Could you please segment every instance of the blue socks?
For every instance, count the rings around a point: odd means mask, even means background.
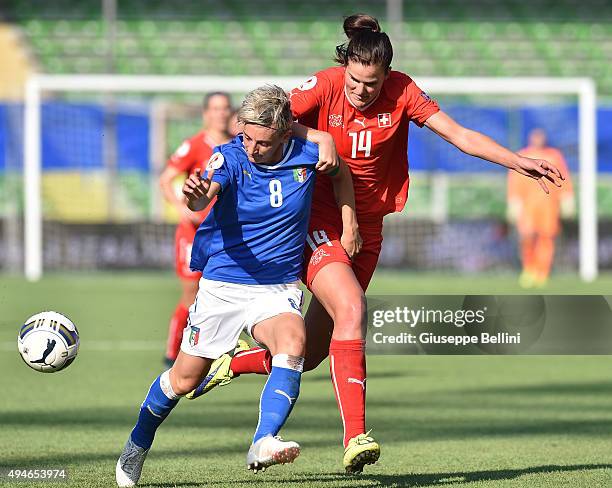
[[[146,397],[141,406],[138,421],[131,433],[131,439],[136,445],[148,450],[151,446],[157,429],[165,419],[178,402],[180,397],[174,393],[170,384],[169,375],[169,371],[166,371],[156,378],[152,384]]]
[[[253,443],[267,435],[277,435],[287,419],[299,395],[300,383],[304,360],[302,357],[290,356],[286,354],[277,354],[272,359],[272,370],[261,394],[259,422],[254,436]],[[180,398],[172,389],[169,379],[169,370],[159,376],[152,384],[144,401],[141,406],[137,423],[131,433],[131,440],[138,446],[144,449],[150,449],[157,429],[177,404]]]
[[[270,435],[274,436],[278,433],[288,417],[299,395],[300,382],[303,369],[304,359],[300,357],[290,356],[286,354],[277,354],[272,359],[272,370],[262,392],[260,402],[260,412],[258,425],[253,439],[253,443],[261,438]]]

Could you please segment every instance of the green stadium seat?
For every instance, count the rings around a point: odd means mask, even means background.
[[[147,21],[142,21],[137,24],[138,29],[137,34],[141,36],[150,38],[155,37],[159,35],[158,27],[157,23],[149,20],[145,20]]]
[[[195,31],[192,35],[196,35],[210,39],[220,38],[222,34],[222,27],[219,22],[205,21],[198,21],[195,26]]]
[[[153,67],[152,58],[148,57],[140,57],[132,59],[132,68],[135,74],[149,74],[154,72]]]
[[[264,58],[263,60],[263,64],[267,73],[274,76],[279,75],[280,75],[279,71],[281,70],[279,63],[273,60],[268,58]]]
[[[262,57],[270,59],[279,59],[281,55],[282,51],[282,45],[279,43],[269,43],[263,42],[265,43],[259,43],[256,45],[257,51]]]
[[[591,39],[592,33],[592,29],[590,25],[584,24],[577,24],[575,28],[576,30],[576,38],[582,41],[588,41]]]
[[[261,21],[244,21],[244,30],[251,38],[259,40],[265,40],[269,38],[273,32],[277,31],[276,23],[265,22]]]
[[[306,33],[312,37],[317,37],[322,40],[338,40],[338,42],[344,40],[345,36],[340,26],[337,22],[316,22],[311,25],[306,25],[302,28]]]
[[[576,23],[568,22],[564,24],[563,24],[560,32],[562,36],[565,40],[570,40],[577,39],[578,37],[578,31]]]
[[[407,69],[409,75],[431,76],[435,75],[439,73],[438,66],[434,60],[427,58],[422,58],[410,63],[412,64]]]
[[[445,23],[427,22],[423,22],[425,23],[417,24],[420,28],[420,35],[425,39],[430,40],[434,40],[439,39],[443,37]]]
[[[165,68],[166,64],[165,62],[165,58],[161,57],[150,57],[146,59],[148,59],[150,64],[149,69],[149,73],[154,74],[165,74]]]
[[[409,39],[396,44],[397,47],[395,49],[402,58],[420,58],[425,56],[426,50],[425,44],[418,40]]]
[[[330,65],[335,46],[345,40],[339,21],[340,16],[362,10],[379,16],[387,29],[385,2],[374,2],[363,0],[341,0],[327,4],[324,12],[313,9],[313,5],[296,0],[263,0],[257,3],[257,12],[253,12],[253,6],[241,0],[207,1],[200,5],[179,0],[126,0],[119,3],[119,20],[116,26],[115,54],[119,72],[191,73],[304,75]],[[601,93],[612,93],[610,89],[612,73],[604,68],[612,57],[612,24],[603,21],[609,13],[612,17],[612,3],[600,0],[597,18],[584,21],[588,13],[579,0],[533,0],[527,4],[522,0],[480,0],[476,2],[456,2],[449,0],[418,2],[405,0],[403,5],[405,20],[398,33],[392,31],[396,55],[394,66],[417,74],[436,75],[528,75],[581,76],[586,73],[597,78]],[[35,16],[27,13],[27,0],[14,0],[14,11],[22,15],[20,23],[44,69],[50,72],[88,72],[106,67],[105,25],[100,17],[100,1],[84,0],[77,5],[71,0],[57,0],[75,7],[58,18],[58,10],[42,4]]]
[[[462,41],[467,40],[470,36],[470,24],[461,22],[446,22],[441,24],[442,27],[441,32],[441,36],[448,40],[455,41]]]
[[[467,23],[468,36],[470,39],[485,42],[495,38],[496,28],[492,23],[488,22],[486,23]]]
[[[504,37],[509,40],[523,40],[527,35],[526,28],[523,24],[516,22],[509,22],[504,24],[500,24],[500,34]]]
[[[139,42],[137,37],[118,37],[115,43],[115,52],[117,56],[129,58],[138,54],[139,50]]]

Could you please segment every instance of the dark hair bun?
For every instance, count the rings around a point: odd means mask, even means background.
[[[365,14],[354,14],[344,19],[343,28],[345,33],[349,39],[352,39],[357,33],[367,31],[377,33],[381,33],[381,28],[376,18]]]
[[[354,14],[344,19],[343,28],[349,40],[343,44],[336,46],[336,55],[334,59],[340,65],[347,66],[350,61],[361,63],[363,65],[381,65],[385,70],[389,70],[393,56],[393,49],[388,35],[382,31],[377,19],[371,16],[364,14]]]

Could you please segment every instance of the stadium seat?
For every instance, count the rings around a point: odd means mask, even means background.
[[[330,64],[335,46],[345,40],[338,19],[343,15],[359,10],[366,11],[385,19],[385,2],[343,1],[325,4],[325,10],[313,15],[313,5],[296,0],[263,0],[255,13],[250,5],[238,0],[219,2],[207,1],[203,5],[175,0],[163,1],[127,0],[120,2],[115,45],[116,66],[120,73],[143,72],[178,74],[182,68],[193,74],[218,69],[220,74],[304,74],[306,66],[320,68]],[[598,19],[583,20],[589,15],[577,0],[533,0],[527,5],[517,0],[466,2],[436,0],[428,3],[405,1],[403,5],[405,21],[393,39],[396,53],[395,66],[414,66],[415,74],[452,75],[475,73],[491,75],[519,74],[581,76],[585,66],[596,76],[601,94],[610,93],[609,71],[602,68],[612,57],[612,26]],[[57,10],[41,2],[35,18],[28,10],[28,1],[14,1],[10,16],[18,20],[43,68],[51,72],[80,72],[105,66],[106,52],[105,30],[98,1],[68,2],[75,7],[60,15]],[[609,2],[601,1],[599,5],[602,20],[612,12]],[[193,65],[193,57],[204,58],[202,64]],[[220,63],[225,57],[233,57],[233,63]],[[166,62],[156,59],[163,56],[175,58]],[[133,58],[139,59],[137,68],[129,61]],[[471,64],[471,60],[481,60],[479,65]],[[296,63],[296,55],[304,60]]]

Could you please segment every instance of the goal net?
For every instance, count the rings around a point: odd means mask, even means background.
[[[176,216],[162,200],[156,181],[170,152],[201,127],[201,101],[204,93],[221,90],[231,93],[236,106],[244,93],[265,83],[276,83],[289,90],[304,80],[292,78],[253,78],[86,75],[41,76],[32,77],[27,84],[24,118],[24,261],[26,277],[35,281],[45,269],[171,268],[173,261],[173,235]],[[411,126],[409,144],[411,184],[406,211],[386,217],[380,266],[398,269],[479,272],[518,269],[517,243],[513,228],[505,223],[507,170],[465,155],[429,131]],[[417,80],[420,86],[439,101],[442,108],[464,125],[482,131],[514,150],[522,148],[529,130],[540,126],[548,133],[551,144],[559,148],[567,159],[576,191],[577,215],[563,224],[554,269],[578,272],[585,281],[595,279],[598,270],[595,129],[595,90],[592,81],[584,79],[522,79],[434,78]],[[597,185],[608,184],[601,177]]]

